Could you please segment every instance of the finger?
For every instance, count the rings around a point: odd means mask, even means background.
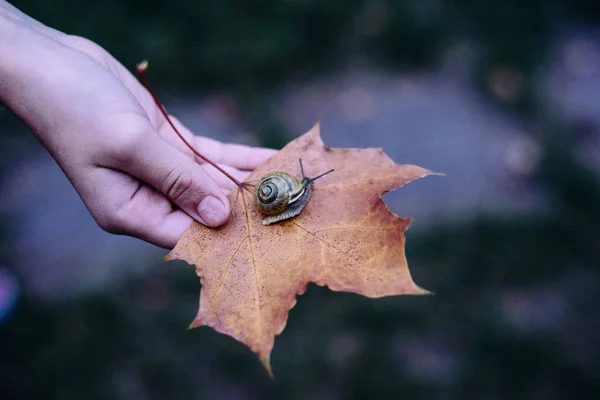
[[[230,210],[230,203],[220,187],[201,166],[188,157],[182,156],[181,152],[169,144],[157,135],[140,135],[143,139],[136,141],[135,145],[120,151],[113,160],[114,168],[121,170],[147,183],[156,189],[196,220],[208,226],[214,227],[222,225],[228,218]]]
[[[138,191],[128,202],[122,210],[123,214],[127,213],[120,221],[122,232],[115,232],[138,238],[164,248],[171,249],[175,246],[183,234],[194,221],[188,214],[179,209],[173,209],[171,206],[168,211],[159,203],[168,201],[164,196],[153,188],[146,186],[145,190],[153,190],[157,196],[151,199],[144,198],[145,196],[143,191]]]
[[[164,138],[169,143],[182,152],[193,158],[196,157],[194,153],[184,141],[177,134],[171,126],[166,120],[163,115],[159,113],[160,116],[159,121],[158,129],[160,136]],[[193,145],[194,138],[194,134],[175,117],[169,114],[169,118],[179,133],[185,138],[187,142]],[[196,148],[197,151],[204,156],[210,158],[208,154],[203,154],[200,150]],[[203,159],[200,163],[204,163]]]
[[[228,192],[232,190],[238,186],[228,178],[221,172],[211,165],[209,164],[203,164],[202,166],[204,169],[218,185],[227,190]],[[245,171],[241,171],[223,164],[218,165],[240,182],[243,182],[250,173],[251,172]]]
[[[177,243],[183,234],[194,221],[191,217],[182,210],[176,209],[163,216],[158,223],[153,226],[153,229],[146,230],[147,234],[139,238],[162,247],[170,249],[174,248]]]
[[[277,153],[277,151],[272,149],[235,144],[225,144],[210,138],[196,136],[193,143],[197,149],[201,149],[201,153],[206,153],[211,160],[217,163],[224,164],[242,170],[251,171]]]
[[[181,236],[194,220],[182,210],[173,207],[172,203],[160,192],[125,173],[105,168],[97,168],[89,175],[85,182],[94,184],[85,184],[80,187],[83,200],[99,226],[108,232],[136,237],[165,248],[173,248]]]
[[[171,120],[177,129],[185,138],[199,153],[215,163],[228,165],[237,169],[242,170],[251,171],[278,152],[272,149],[235,144],[224,144],[216,140],[200,136],[196,136],[183,125],[176,117],[170,116]],[[167,141],[184,153],[195,157],[193,152],[189,148],[173,130],[173,128],[163,119],[160,125],[159,132]],[[205,162],[201,159],[196,159],[200,164]]]

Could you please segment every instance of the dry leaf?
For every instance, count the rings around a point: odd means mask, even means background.
[[[416,285],[411,278],[404,252],[404,232],[411,222],[390,212],[380,197],[384,193],[432,172],[416,166],[395,164],[381,149],[333,149],[323,146],[318,123],[312,130],[290,143],[276,155],[261,165],[248,177],[247,182],[256,182],[264,175],[273,171],[286,171],[300,178],[299,157],[303,160],[306,175],[313,176],[333,168],[334,172],[314,182],[312,198],[299,216],[290,220],[267,226],[262,225],[263,215],[255,209],[252,194],[236,189],[229,195],[233,211],[229,221],[219,229],[210,229],[197,223],[188,228],[174,249],[167,255],[166,260],[181,259],[195,265],[202,285],[199,312],[190,327],[206,325],[247,345],[257,354],[271,374],[270,357],[275,337],[284,329],[289,311],[295,304],[297,295],[304,292],[309,282],[338,291],[354,292],[369,297],[428,293]]]

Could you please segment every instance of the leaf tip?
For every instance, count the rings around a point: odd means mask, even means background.
[[[319,139],[319,140],[322,144],[320,129],[321,125],[321,121],[319,120],[317,120],[317,121],[309,131],[308,134],[311,136],[313,136]]]
[[[188,330],[194,329],[203,325],[202,321],[198,318],[195,318],[190,324],[188,327]]]
[[[259,356],[260,360],[267,371],[271,379],[274,379],[274,377],[272,369],[270,362],[270,354],[264,354]]]
[[[426,289],[422,288],[417,285],[415,285],[416,287],[416,295],[430,295],[434,296],[435,294],[435,293]]]

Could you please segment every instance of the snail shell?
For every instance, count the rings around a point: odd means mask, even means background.
[[[267,225],[297,216],[303,209],[309,201],[311,194],[311,182],[306,178],[301,182],[293,176],[285,172],[276,171],[268,174],[261,178],[255,189],[254,196],[256,206],[262,213],[269,216],[262,221],[263,225]]]

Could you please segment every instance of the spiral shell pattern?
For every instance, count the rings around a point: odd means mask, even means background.
[[[296,178],[284,172],[273,172],[263,177],[260,181],[255,190],[255,202],[260,211],[264,214],[269,216],[279,214],[285,210],[289,203],[290,199],[298,190],[302,190],[302,186]]]

